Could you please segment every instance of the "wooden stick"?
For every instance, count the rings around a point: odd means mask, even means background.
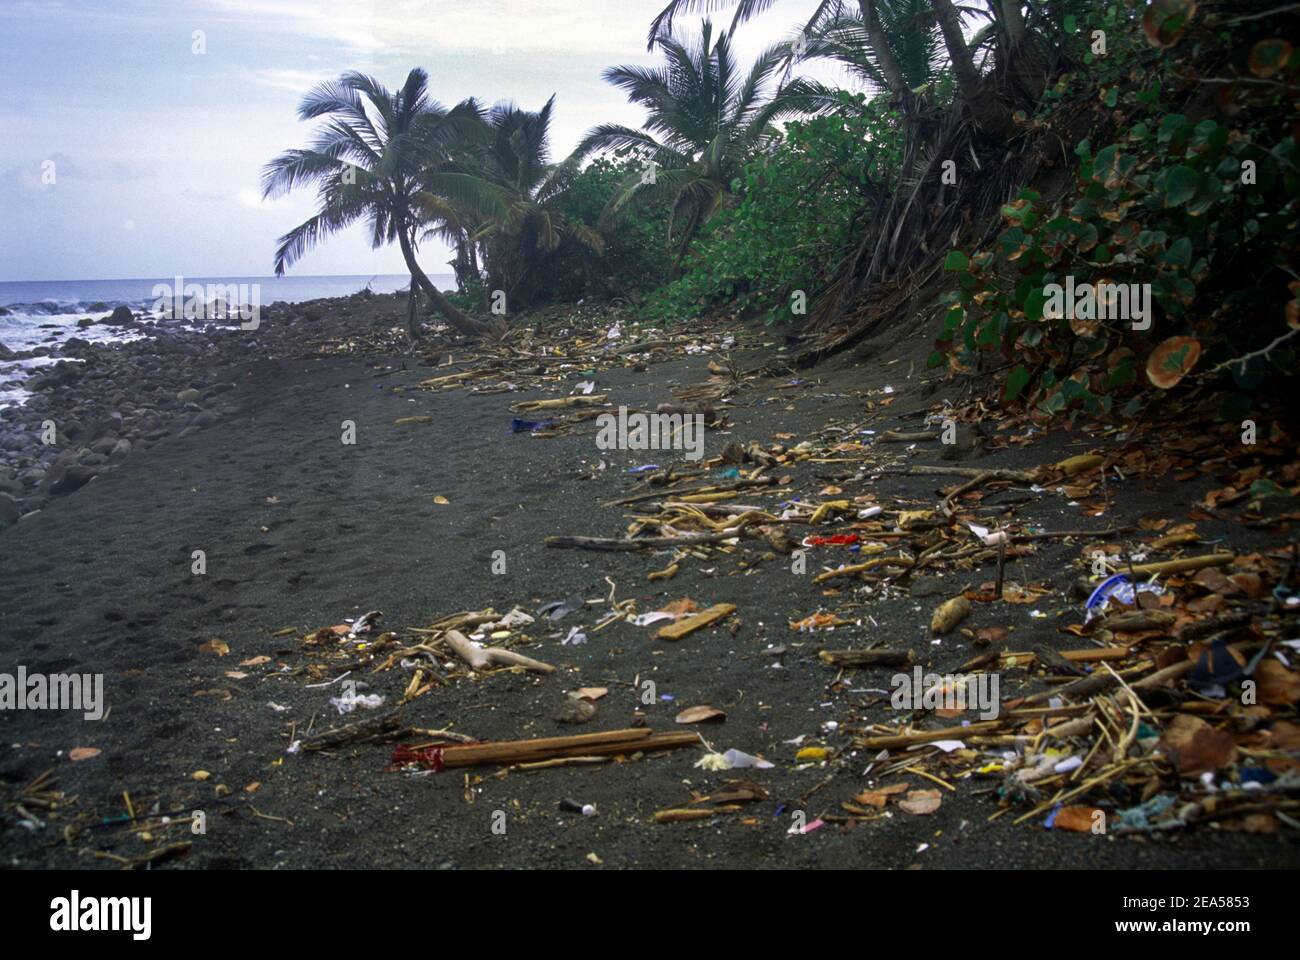
[[[1013,542],[1024,542],[1047,539],[1060,539],[1074,537],[1106,537],[1128,532],[1134,529],[1134,525],[1124,525],[1105,530],[1071,530],[1016,534],[1011,537]]]
[[[1001,480],[1024,483],[1036,483],[1040,474],[1036,471],[1022,471],[1002,469],[989,470],[977,468],[931,465],[915,465],[901,468],[887,469],[886,473],[913,476],[935,475],[940,476],[953,476],[989,480]]]
[[[728,616],[736,610],[736,605],[722,602],[692,616],[661,628],[656,635],[659,639],[675,641]]]
[[[913,561],[907,558],[901,557],[891,557],[877,558],[858,564],[842,567],[834,570],[823,572],[815,577],[813,583],[818,584],[836,578],[855,575],[878,566],[892,565],[907,566],[913,566]]]
[[[442,765],[444,769],[469,767],[490,764],[509,764],[536,762],[567,757],[584,757],[685,747],[700,743],[699,734],[689,732],[655,733],[648,728],[630,728],[593,734],[446,747],[442,749]]]
[[[1002,720],[972,722],[968,725],[900,735],[868,737],[854,742],[861,749],[890,749],[948,739],[961,739],[971,735],[991,732],[1003,724]]]
[[[607,551],[633,551],[645,548],[660,548],[705,543],[713,543],[741,537],[741,526],[729,530],[704,534],[690,534],[674,537],[605,538],[562,536],[546,537],[545,547],[560,549],[583,549]]]
[[[492,647],[483,648],[455,629],[447,631],[443,638],[456,654],[475,671],[481,671],[491,666],[520,667],[535,672],[550,673],[556,670],[554,666],[538,661],[510,650]]]
[[[400,727],[400,711],[392,711],[386,714],[342,726],[316,735],[301,741],[300,750],[311,752],[329,749],[349,743],[362,742],[397,734]]]
[[[858,668],[865,667],[900,667],[912,665],[916,660],[913,651],[873,650],[822,650],[818,655],[821,660],[834,666]]]
[[[583,395],[554,399],[523,401],[518,402],[510,406],[511,411],[517,413],[568,408],[578,406],[595,406],[602,405],[609,399],[607,394],[587,396]]]
[[[621,506],[650,499],[692,493],[721,492],[756,487],[770,486],[777,483],[777,477],[744,478],[723,482],[698,483],[676,488],[635,495],[603,502],[602,506]]]
[[[883,432],[876,437],[876,442],[903,442],[926,441],[938,439],[939,433],[935,431],[903,432],[888,430]]]
[[[1144,575],[1183,572],[1191,571],[1209,567],[1226,566],[1235,563],[1236,559],[1235,555],[1231,553],[1217,553],[1196,557],[1136,565],[1131,568],[1132,575]]]

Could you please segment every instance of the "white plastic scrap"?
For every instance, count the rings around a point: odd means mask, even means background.
[[[573,627],[566,638],[561,641],[561,645],[574,645],[585,644],[587,641],[587,635],[577,627]]]
[[[382,611],[376,610],[372,610],[367,612],[357,619],[353,624],[348,634],[349,638],[355,638],[358,634],[370,632],[376,622],[383,616]]]
[[[990,532],[989,528],[984,527],[968,522],[966,526],[987,546],[993,546],[1007,541],[1008,537],[1005,531]]]
[[[363,694],[359,695],[354,691],[349,691],[342,697],[331,698],[329,703],[337,709],[340,715],[351,713],[359,706],[369,709],[376,709],[384,703],[384,697],[377,694]]]

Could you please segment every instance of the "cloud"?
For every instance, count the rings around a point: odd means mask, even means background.
[[[285,198],[263,199],[261,191],[257,188],[245,186],[236,193],[235,200],[239,205],[249,209],[258,210],[271,210],[284,201]]]
[[[524,5],[515,0],[379,0],[214,0],[214,5],[224,13],[246,19],[264,27],[334,43],[364,57],[424,55],[428,52],[507,55],[513,52],[605,53],[614,49],[635,50],[643,46],[647,18],[644,0],[535,0]]]
[[[69,155],[59,152],[43,158],[33,159],[0,172],[0,182],[30,193],[48,190],[58,186],[82,182],[125,183],[147,179],[150,173],[138,165],[118,160],[106,160],[96,159],[83,163],[75,162]]]
[[[326,71],[316,71],[282,68],[265,68],[253,72],[253,79],[261,85],[298,94],[303,94],[322,82],[336,78],[337,74]]]

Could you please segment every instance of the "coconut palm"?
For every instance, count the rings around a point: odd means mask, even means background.
[[[905,65],[915,64],[917,50],[932,43],[936,26],[963,101],[987,136],[1006,140],[1017,132],[1008,109],[990,84],[984,83],[975,62],[975,44],[969,44],[964,37],[963,18],[973,15],[989,20],[991,29],[976,36],[980,45],[987,43],[996,48],[999,62],[1015,76],[1025,72],[1025,66],[1033,66],[1022,0],[984,0],[984,7],[960,6],[949,0],[821,0],[804,32],[810,46],[816,35],[813,26],[848,17],[860,24],[864,49],[851,59],[869,67],[891,94],[906,104],[911,84]],[[733,27],[772,7],[778,0],[672,0],[652,22],[649,34],[650,47],[671,32],[674,18],[687,12],[735,7]],[[796,94],[805,97],[818,89],[816,84],[805,84]],[[1022,86],[1032,89],[1033,83],[1020,80]]]
[[[570,246],[601,254],[604,240],[598,231],[565,216],[558,209],[579,165],[573,158],[557,165],[548,161],[551,124],[555,99],[553,95],[538,112],[525,110],[505,101],[494,106],[487,116],[488,133],[482,175],[501,191],[508,207],[504,215],[488,214],[474,236],[481,244],[490,288],[504,290],[510,303],[523,304],[530,302],[549,258]]]
[[[391,92],[373,78],[353,71],[316,87],[304,97],[297,111],[301,120],[326,119],[308,148],[286,151],[267,164],[263,172],[263,196],[281,196],[298,186],[313,183],[317,186],[318,212],[279,239],[273,265],[278,277],[324,238],[362,220],[367,223],[373,247],[397,241],[412,279],[412,289],[422,290],[449,324],[465,334],[480,335],[490,328],[484,321],[467,315],[447,300],[421,268],[416,257],[416,233],[421,194],[432,194],[481,207],[500,206],[500,198],[478,177],[450,169],[430,175],[429,166],[445,160],[458,145],[482,135],[483,119],[480,109],[471,99],[449,110],[428,97],[426,72],[413,68],[401,89]],[[412,318],[412,337],[419,333]]]
[[[774,122],[799,111],[792,102],[779,96],[765,98],[765,85],[786,59],[782,44],[770,48],[758,57],[746,75],[740,71],[734,57],[731,31],[721,31],[714,42],[712,22],[704,20],[699,40],[691,45],[673,37],[660,37],[655,42],[666,58],[663,67],[620,66],[607,69],[602,76],[625,91],[629,100],[646,108],[648,115],[641,130],[615,124],[602,124],[590,130],[573,155],[573,160],[599,150],[631,151],[647,162],[643,172],[629,176],[609,205],[612,216],[638,196],[667,197],[670,207],[668,242],[677,246],[676,270],[696,233],[732,196],[732,182],[742,174],[744,165],[777,134]]]
[[[890,69],[897,68],[903,89],[913,92],[939,78],[945,63],[943,41],[928,0],[881,0],[874,5],[854,4],[823,4],[801,32],[800,39],[789,44],[790,58],[830,60],[845,68],[851,77],[873,89],[890,92],[892,85],[871,37],[874,26],[867,18],[867,11],[875,9]],[[782,88],[786,96],[798,99],[811,112],[844,109],[839,90],[800,76]]]

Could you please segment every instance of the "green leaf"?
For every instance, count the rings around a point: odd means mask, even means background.
[[[1008,376],[1003,402],[1008,404],[1014,401],[1020,394],[1028,383],[1030,378],[1029,373],[1024,365],[1020,364],[1013,369]]]
[[[1181,164],[1167,170],[1164,177],[1165,207],[1177,207],[1191,200],[1196,194],[1201,176],[1193,169],[1186,165]]]
[[[1289,492],[1279,486],[1271,480],[1262,478],[1253,482],[1250,489],[1250,494],[1255,497],[1290,496]]]
[[[958,250],[951,250],[947,256],[944,263],[944,270],[949,271],[957,272],[967,270],[969,265],[969,259],[964,253]]]

